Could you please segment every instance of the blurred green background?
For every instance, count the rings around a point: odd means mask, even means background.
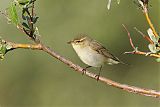
[[[37,26],[39,27],[42,41],[49,46],[61,54],[75,63],[85,67],[86,65],[82,63],[75,53],[71,46],[66,43],[68,41],[74,38],[78,33],[86,33],[91,37],[99,41],[115,55],[120,58],[124,62],[130,64],[130,66],[120,65],[109,66],[107,65],[104,66],[102,75],[119,82],[136,86],[160,90],[160,65],[156,62],[154,58],[136,55],[124,55],[123,52],[132,51],[127,35],[127,34],[121,24],[125,24],[131,33],[131,35],[136,46],[138,46],[140,50],[148,51],[147,45],[149,44],[132,28],[136,27],[146,34],[146,31],[149,27],[141,11],[133,2],[135,0],[122,0],[119,5],[113,0],[111,10],[108,11],[106,6],[107,2],[106,0],[37,0],[36,7],[36,11],[40,18]],[[132,94],[103,84],[80,74],[74,71],[64,64],[59,61],[40,51],[26,50],[20,49],[9,53],[5,56],[5,60],[0,61],[0,107],[160,107],[159,99]],[[12,25],[7,24],[6,19],[2,16],[0,16],[0,36],[8,40],[20,43],[31,43],[25,35],[20,32]],[[158,32],[159,32],[160,27],[159,18],[160,20],[159,9],[160,4],[159,0],[151,0],[149,8],[151,18]],[[0,10],[3,10],[8,7],[10,0],[0,0]],[[93,72],[97,73],[97,68],[90,68]]]

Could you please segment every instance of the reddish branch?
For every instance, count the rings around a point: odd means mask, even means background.
[[[160,55],[155,53],[143,52],[138,50],[137,47],[134,46],[132,39],[128,30],[124,24],[122,24],[122,25],[125,29],[128,35],[131,47],[133,48],[133,51],[129,52],[125,52],[125,54],[136,54],[148,56],[159,58],[160,58]],[[148,53],[149,53],[149,54],[148,55]]]
[[[139,30],[135,27],[134,28],[135,30],[143,36],[143,38],[147,40],[150,44],[154,44],[154,42],[148,37],[150,36],[147,36],[144,34]]]
[[[121,25],[125,28],[125,29],[128,35],[129,40],[132,48],[136,51],[136,48],[133,43],[132,39],[130,35],[130,33],[127,28],[126,28],[124,24]]]
[[[9,43],[11,47],[12,46],[13,49],[17,49],[19,48],[26,49],[41,50],[47,53],[53,57],[59,60],[71,68],[80,73],[83,73],[84,68],[80,67],[80,66],[75,64],[71,61],[65,58],[48,47],[40,43],[41,44],[19,44],[10,42],[6,42],[8,45]],[[137,87],[124,84],[119,83],[104,77],[100,76],[99,79],[99,81],[111,86],[118,88],[131,93],[135,93],[141,95],[153,97],[158,98],[160,97],[160,92],[155,90],[150,89],[146,89]],[[86,73],[83,75],[85,75],[93,79],[97,80],[97,74],[91,72],[87,70],[86,69]]]

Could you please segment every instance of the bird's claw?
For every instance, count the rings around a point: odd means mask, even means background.
[[[99,81],[99,79],[100,75],[95,75],[96,80]]]
[[[82,69],[82,75],[86,74],[86,69]]]

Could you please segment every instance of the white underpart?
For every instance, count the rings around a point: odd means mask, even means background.
[[[83,47],[80,45],[78,45],[72,44],[73,47],[76,52],[82,61],[86,64],[90,66],[96,67],[100,67],[106,62],[109,64],[117,64],[118,62],[111,59],[112,58],[107,58],[104,56],[100,54],[96,51],[92,49],[88,46]]]
[[[114,60],[110,58],[108,58],[107,61],[109,65],[111,65],[121,63],[118,61]]]

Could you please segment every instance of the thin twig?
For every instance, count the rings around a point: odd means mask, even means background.
[[[134,54],[143,55],[151,57],[160,58],[160,55],[158,54],[151,53],[147,52],[143,52],[138,50],[138,51],[125,52],[124,54]]]
[[[158,34],[155,29],[149,17],[148,12],[147,6],[144,6],[143,9],[144,11],[143,12],[149,25],[152,30],[154,35],[157,37],[159,37]]]
[[[134,28],[135,30],[143,36],[143,38],[145,38],[150,44],[154,44],[152,40],[147,36],[135,27]]]
[[[136,48],[133,43],[132,39],[130,35],[130,33],[124,24],[122,24],[122,25],[126,31],[128,35],[130,43],[133,49],[136,50]]]
[[[30,36],[34,38],[34,39],[36,38],[32,36],[34,36],[34,26],[33,22],[34,14],[34,2],[32,2],[31,15],[30,20],[31,20],[30,24],[31,22],[31,29]]]

